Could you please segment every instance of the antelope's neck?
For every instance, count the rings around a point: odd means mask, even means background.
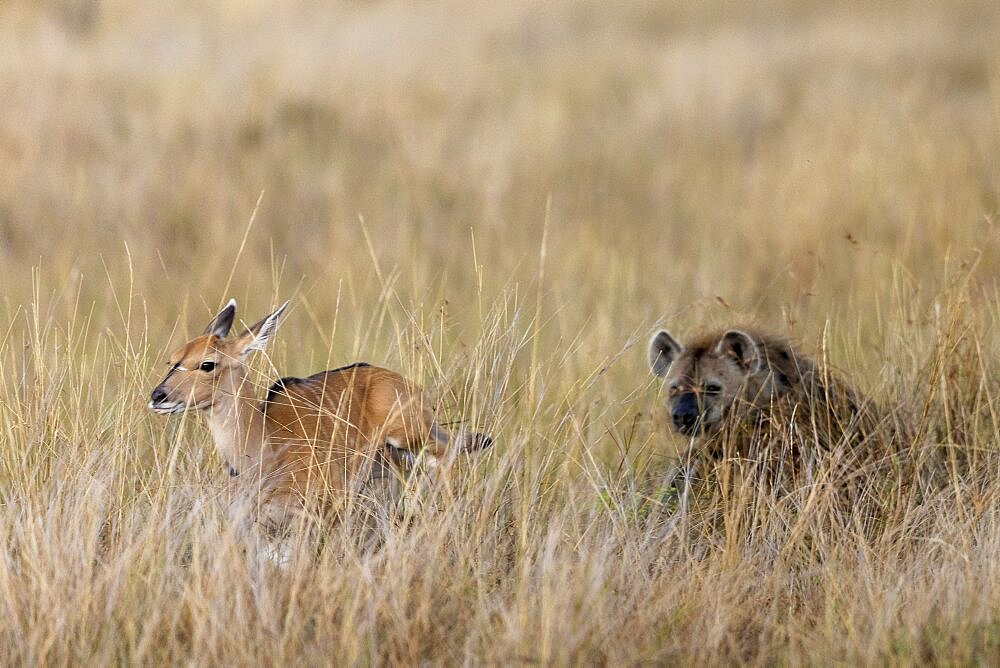
[[[230,468],[230,473],[235,474],[257,461],[264,445],[263,417],[257,409],[257,401],[252,383],[248,382],[243,373],[234,373],[230,380],[218,388],[216,400],[208,411],[207,420],[217,452]]]

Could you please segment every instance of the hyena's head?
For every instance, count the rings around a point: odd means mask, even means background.
[[[667,394],[668,415],[675,430],[686,436],[705,436],[717,432],[739,407],[766,406],[773,397],[787,389],[787,381],[769,368],[763,344],[753,335],[741,330],[729,330],[722,333],[701,337],[684,347],[665,331],[658,332],[649,343],[649,359],[653,372],[664,379],[663,385]]]
[[[212,320],[202,334],[173,351],[168,358],[169,372],[152,391],[148,408],[160,414],[177,413],[192,409],[203,410],[212,407],[221,396],[232,396],[244,377],[246,359],[252,351],[263,349],[274,330],[287,302],[274,312],[238,335],[228,336],[236,315],[236,302],[232,299]]]

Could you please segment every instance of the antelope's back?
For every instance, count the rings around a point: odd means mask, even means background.
[[[333,459],[350,458],[355,453],[370,452],[390,439],[404,447],[425,439],[430,430],[432,416],[418,387],[393,371],[363,363],[358,363],[303,378],[284,378],[273,384],[260,408],[265,416],[269,440],[289,451],[316,454],[326,450]]]

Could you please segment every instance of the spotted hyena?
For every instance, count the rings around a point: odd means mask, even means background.
[[[722,441],[748,441],[733,436],[759,437],[766,433],[768,440],[797,433],[802,437],[792,439],[795,449],[818,438],[829,447],[849,432],[854,435],[867,420],[859,395],[782,338],[754,330],[732,329],[699,336],[683,346],[666,331],[658,331],[649,344],[649,362],[654,373],[662,378],[670,425],[675,431],[695,442],[716,441],[710,451],[718,453]]]

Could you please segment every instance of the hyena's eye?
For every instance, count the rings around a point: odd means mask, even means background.
[[[668,389],[668,394],[671,398],[672,397],[676,396],[679,392],[680,390],[679,386],[675,385],[671,385]]]
[[[201,363],[199,369],[205,372],[209,372],[213,371],[216,367],[216,363],[212,361],[205,361]]]
[[[716,395],[722,393],[722,386],[716,383],[709,383],[704,386],[704,393],[710,395]]]

